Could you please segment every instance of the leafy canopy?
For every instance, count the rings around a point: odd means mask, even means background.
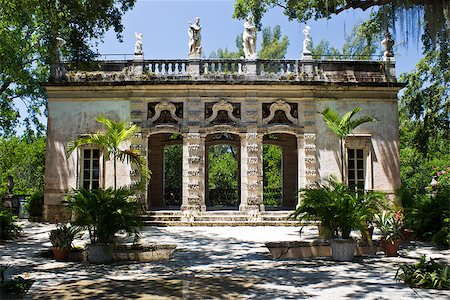
[[[13,135],[16,127],[19,123],[19,110],[16,103],[20,100],[25,104],[28,116],[24,119],[25,127],[31,129],[33,124],[38,132],[43,132],[44,128],[40,123],[38,117],[45,114],[46,94],[40,83],[48,81],[51,71],[51,66],[58,58],[58,52],[56,46],[56,37],[63,38],[66,42],[62,54],[67,60],[76,61],[84,61],[92,59],[95,55],[91,48],[91,39],[101,39],[108,30],[113,28],[120,40],[123,29],[122,23],[122,14],[134,6],[136,0],[116,0],[112,1],[96,0],[89,1],[71,0],[60,1],[48,0],[0,0],[0,64],[0,135],[7,136]]]

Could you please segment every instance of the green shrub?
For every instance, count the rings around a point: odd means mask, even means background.
[[[440,264],[433,259],[427,260],[425,255],[421,257],[420,261],[414,264],[404,264],[400,266],[396,274],[395,278],[397,281],[401,281],[408,285],[412,287],[422,288],[441,289],[450,289],[450,268],[448,265]]]
[[[44,192],[42,191],[38,191],[27,197],[27,202],[24,207],[28,212],[30,216],[37,217],[38,217],[42,216],[44,197]]]
[[[138,238],[139,234],[139,229],[142,224],[139,218],[139,211],[140,205],[138,201],[132,198],[133,193],[130,189],[122,188],[115,190],[108,188],[89,191],[85,189],[80,189],[73,194],[67,196],[65,202],[75,215],[75,220],[74,224],[88,229],[91,243],[109,243],[114,241],[114,235],[118,232],[125,232]]]
[[[21,227],[16,222],[17,217],[12,214],[12,213],[2,208],[0,208],[0,240],[7,240],[17,238],[21,231]]]
[[[417,195],[414,199],[412,207],[405,208],[405,226],[414,230],[414,233],[416,237],[432,241],[437,245],[442,247],[446,247],[450,246],[449,239],[449,213],[450,193],[448,189],[444,188],[439,188],[434,194],[422,195]]]

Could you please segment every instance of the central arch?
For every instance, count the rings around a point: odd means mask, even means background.
[[[206,169],[205,176],[205,182],[206,192],[205,202],[207,210],[238,210],[240,202],[240,185],[241,181],[240,176],[240,137],[236,134],[226,132],[207,134],[205,141],[206,154],[205,165]]]

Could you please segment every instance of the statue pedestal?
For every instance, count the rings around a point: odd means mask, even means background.
[[[189,64],[188,69],[187,71],[189,75],[196,77],[200,75],[200,60],[198,59],[194,59],[190,58],[189,60]]]
[[[247,60],[246,63],[246,74],[250,79],[252,78],[256,78],[257,73],[257,69],[256,60]]]

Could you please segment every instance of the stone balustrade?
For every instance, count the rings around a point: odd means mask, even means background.
[[[372,61],[352,60],[268,60],[258,59],[254,60],[238,59],[158,59],[144,60],[135,59],[131,60],[97,61],[80,65],[69,63],[61,63],[54,67],[53,82],[116,82],[139,81],[277,81],[300,82],[330,82],[375,83],[396,82],[395,71],[395,60]]]

